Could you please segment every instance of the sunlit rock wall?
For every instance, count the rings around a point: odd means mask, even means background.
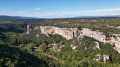
[[[115,45],[114,49],[118,51],[120,54],[120,34],[113,34],[117,37],[116,38],[112,37],[111,36],[109,40],[106,40],[106,36],[101,32],[97,31],[93,31],[90,29],[86,28],[82,28],[82,30],[78,30],[77,28],[61,28],[53,26],[35,26],[27,25],[27,34],[29,34],[35,30],[41,30],[41,33],[44,34],[48,35],[49,34],[56,34],[60,35],[65,38],[69,40],[70,39],[74,38],[75,37],[79,37],[86,36],[91,37],[101,42],[106,43],[114,44]]]

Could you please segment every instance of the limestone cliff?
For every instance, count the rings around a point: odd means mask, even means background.
[[[28,34],[35,30],[41,30],[41,33],[44,34],[48,35],[49,34],[57,34],[62,36],[67,39],[72,39],[74,37],[78,37],[79,35],[79,30],[76,28],[61,28],[53,26],[33,26],[27,25],[27,34]]]
[[[49,34],[56,34],[60,35],[65,38],[68,39],[68,40],[73,38],[74,37],[81,37],[86,36],[91,37],[101,42],[106,43],[114,44],[115,46],[114,50],[115,48],[120,54],[120,34],[113,34],[117,37],[116,38],[112,37],[111,36],[109,40],[106,40],[106,36],[101,32],[97,31],[93,31],[90,29],[86,28],[82,28],[82,30],[78,30],[77,28],[61,28],[53,26],[35,26],[27,25],[27,34],[30,34],[32,31],[37,30],[41,30],[41,33],[44,34],[48,35]]]
[[[111,36],[109,40],[106,40],[106,36],[102,34],[104,33],[97,31],[92,31],[92,30],[87,28],[83,28],[81,31],[81,35],[80,33],[79,37],[84,36],[92,37],[93,38],[101,42],[106,43],[114,44],[115,46],[115,50],[117,50],[120,54],[120,34],[113,34],[117,37],[116,38],[112,37]]]

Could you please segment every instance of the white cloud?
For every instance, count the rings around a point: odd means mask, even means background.
[[[120,11],[120,8],[116,8],[112,9],[104,9],[94,10],[82,11],[80,12],[111,12]]]
[[[66,13],[58,12],[50,12],[45,14],[53,16],[59,16],[57,15],[61,16],[59,15],[63,16],[68,15]]]
[[[24,16],[34,17],[45,18],[60,18],[71,17],[84,16],[103,16],[116,15],[120,15],[120,8],[114,8],[112,9],[104,9],[92,10],[78,11],[70,11],[66,12],[68,11],[58,12],[42,12],[44,13],[38,12],[33,12],[23,11],[19,11],[19,13],[18,11],[19,15]],[[33,10],[37,10],[37,11],[41,9],[38,8]]]
[[[64,17],[70,17],[72,15],[61,12],[47,12],[49,13],[40,14],[50,18],[64,18],[62,17],[66,18]]]
[[[24,14],[29,12],[27,11],[19,11],[16,13],[20,14]]]
[[[92,10],[78,11],[65,12],[67,13],[65,14],[71,15],[75,17],[76,16],[105,16],[116,15],[120,15],[120,8],[115,8],[111,9],[104,9]]]
[[[58,13],[48,12],[50,13],[46,13],[49,15],[58,15]]]
[[[41,9],[39,8],[34,8],[35,11],[41,11]]]

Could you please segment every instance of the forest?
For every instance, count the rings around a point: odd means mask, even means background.
[[[120,67],[120,55],[113,47],[115,46],[108,43],[103,43],[90,37],[84,36],[86,37],[81,38],[75,37],[73,39],[67,40],[61,36],[56,34],[53,35],[49,34],[49,37],[44,34],[40,34],[39,37],[35,37],[37,33],[38,33],[42,32],[40,30],[36,30],[30,34],[25,34],[27,33],[27,29],[26,25],[29,24],[29,25],[48,26],[54,26],[62,28],[78,28],[79,30],[82,28],[88,28],[96,31],[97,30],[104,33],[107,37],[109,37],[114,36],[111,34],[120,34],[120,18],[84,18],[78,19],[80,18],[71,18],[69,19],[27,19],[23,20],[5,21],[0,21],[0,67]],[[100,60],[98,62],[94,60],[97,54],[100,54],[101,56]],[[104,60],[103,55],[109,55],[109,61],[108,59],[105,63]],[[93,49],[96,44],[96,42],[98,42],[100,46],[100,49]],[[71,48],[71,45],[76,46],[78,47],[75,50]],[[2,25],[10,26],[11,27],[6,28],[5,26],[3,29]],[[11,26],[13,25],[15,25],[15,26]]]

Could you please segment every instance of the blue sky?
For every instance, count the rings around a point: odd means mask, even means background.
[[[120,0],[0,0],[0,15],[18,16],[34,17],[45,18],[63,18],[68,17],[85,16],[98,16],[115,15],[120,15]]]

